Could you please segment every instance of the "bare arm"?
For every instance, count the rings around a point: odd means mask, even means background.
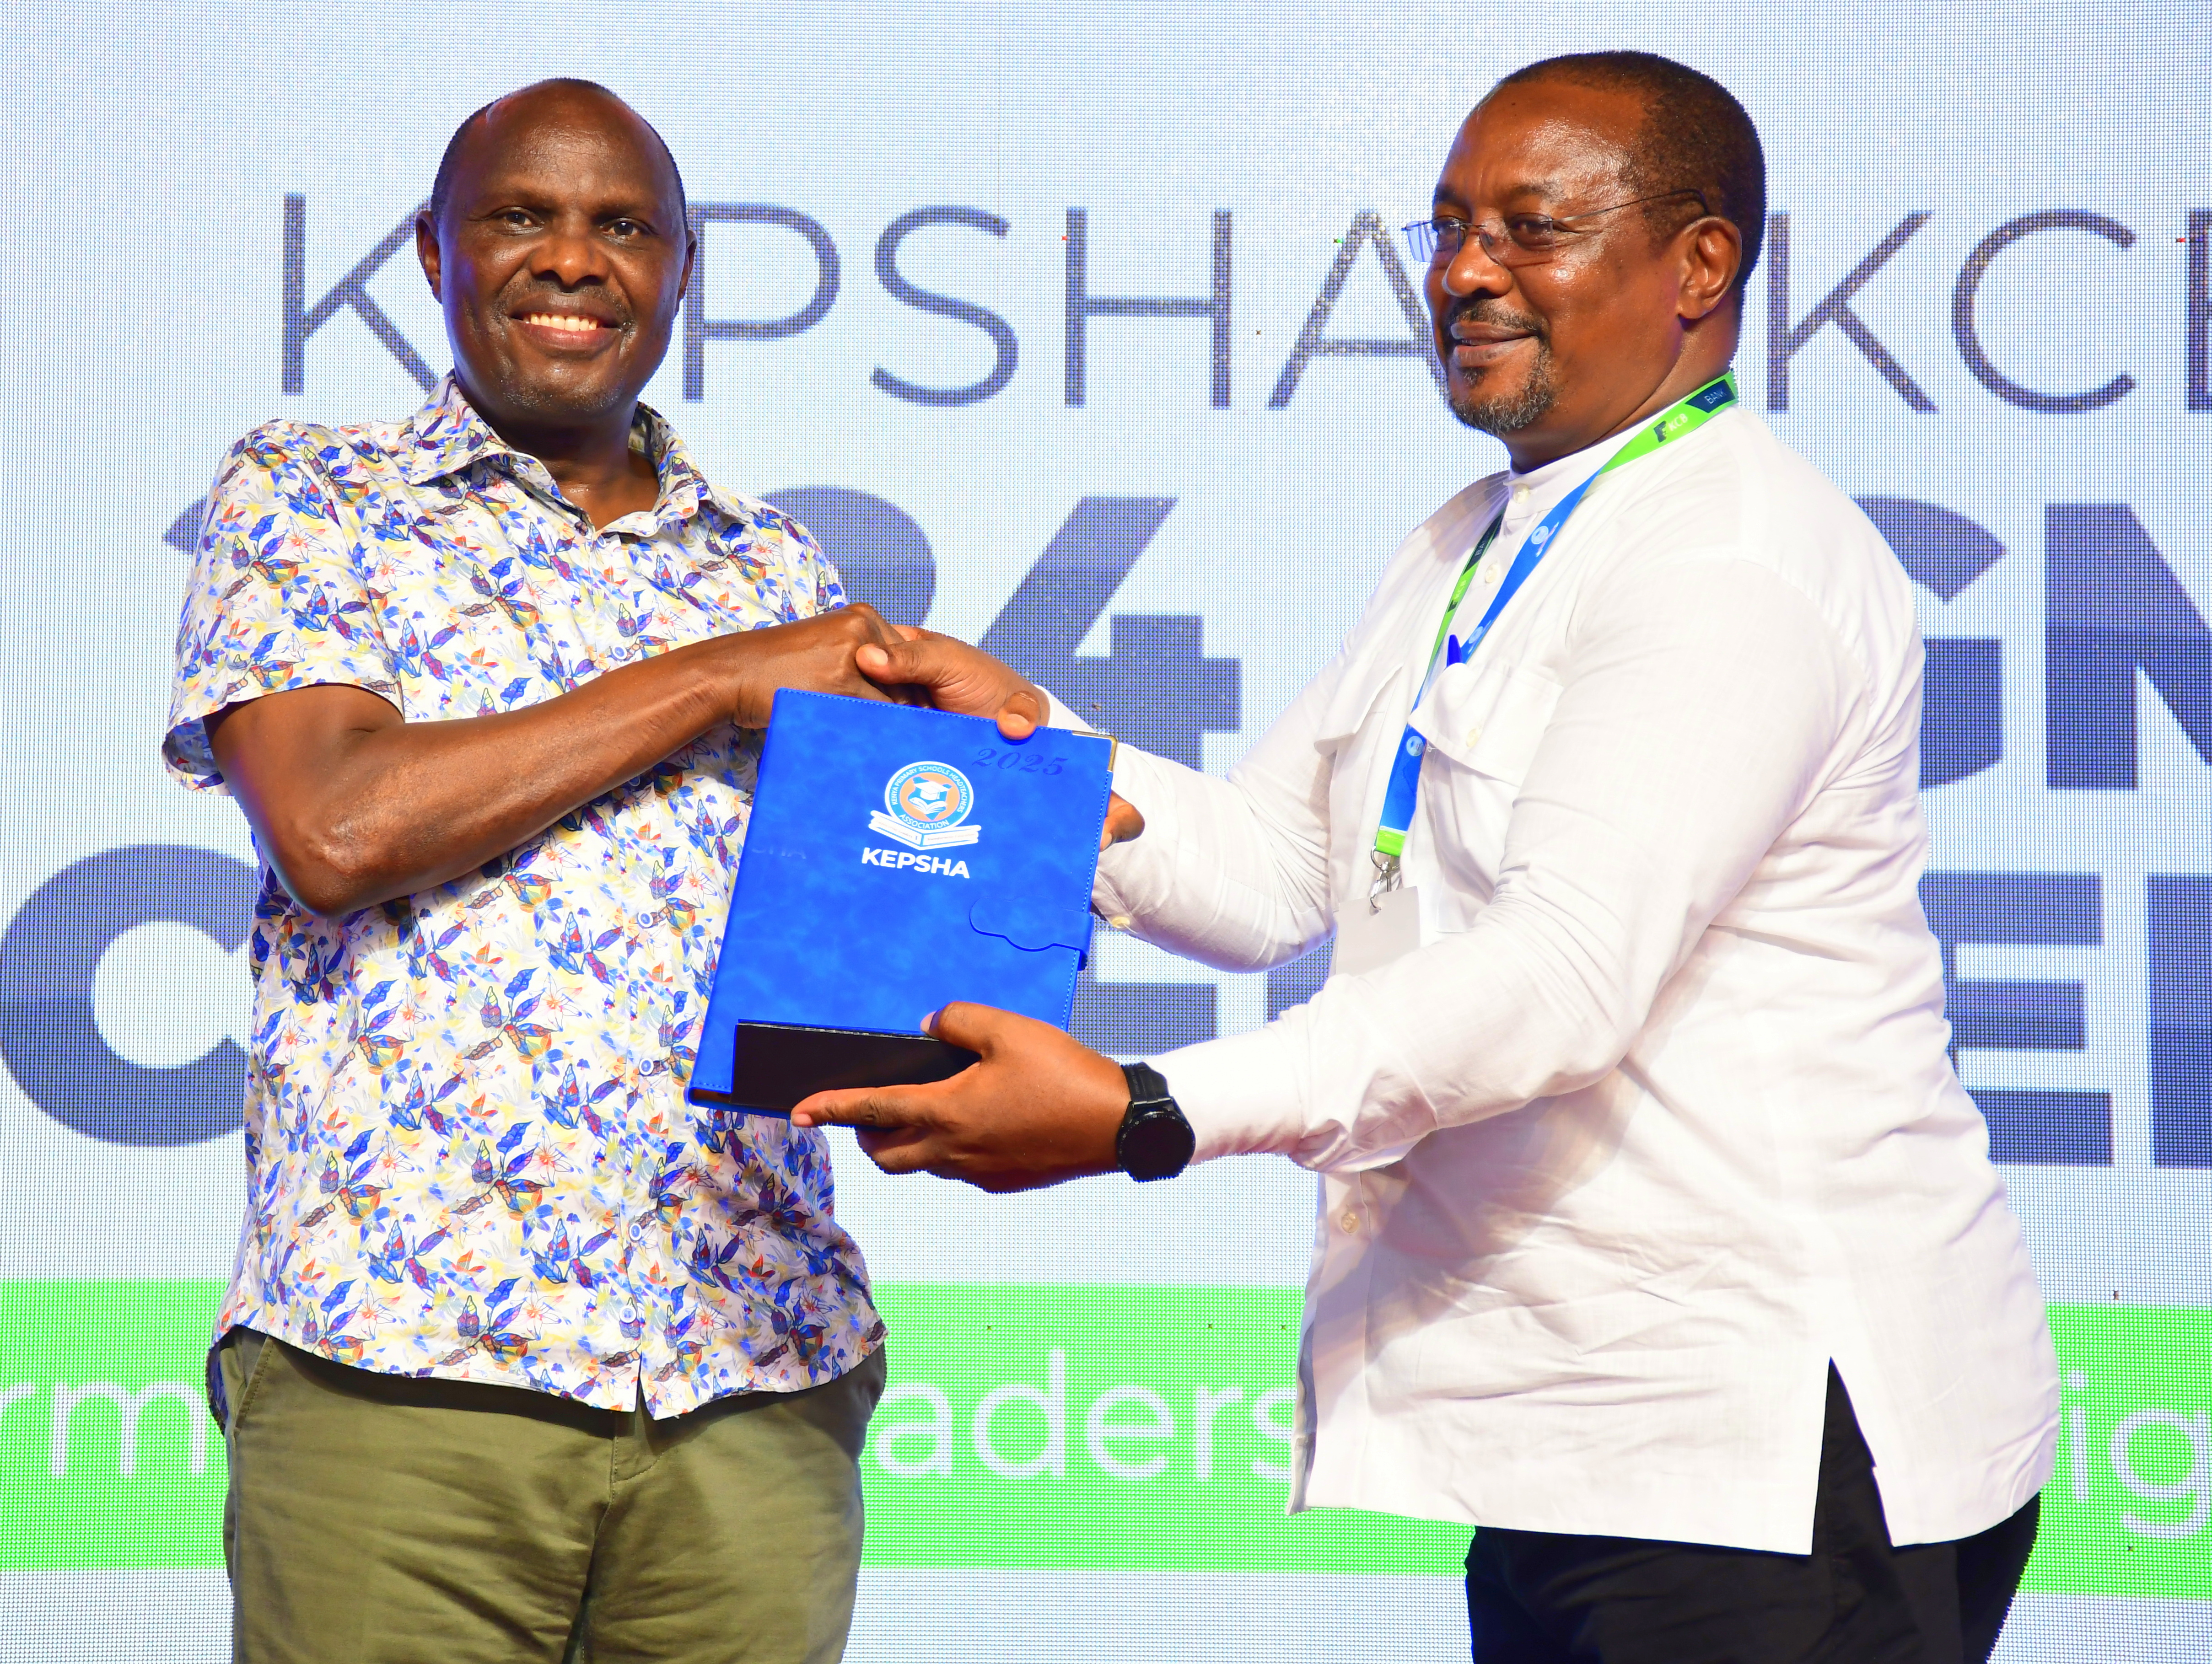
[[[774,692],[785,686],[877,699],[889,696],[854,667],[857,647],[897,639],[869,606],[858,604],[793,623],[726,635],[605,673],[573,691],[521,710],[458,720],[409,722],[386,700],[355,686],[324,685],[294,689],[229,706],[206,724],[216,760],[282,880],[302,905],[321,914],[337,915],[448,882],[509,851],[573,810],[642,772],[720,722],[765,727]]]

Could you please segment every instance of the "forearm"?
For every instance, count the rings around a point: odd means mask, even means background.
[[[1125,748],[1116,771],[1116,789],[1146,817],[1146,835],[1103,854],[1093,897],[1101,913],[1145,940],[1217,969],[1251,971],[1279,963],[1313,945],[1329,932],[1325,819],[1305,800],[1292,815],[1272,814],[1272,794],[1255,794],[1243,774],[1222,781]]]
[[[216,762],[255,828],[264,853],[301,904],[326,915],[349,912],[450,881],[514,848],[572,811],[647,770],[719,723],[764,728],[775,692],[787,687],[877,700],[888,697],[855,669],[857,647],[890,635],[871,609],[856,604],[790,623],[719,635],[607,673],[577,689],[521,709],[469,719],[409,723],[386,701],[356,685],[307,686],[234,705],[208,723]]]
[[[565,695],[520,710],[467,719],[349,727],[281,803],[263,805],[272,860],[292,893],[319,914],[337,914],[445,884],[516,847],[570,811],[646,771],[730,714],[728,695],[708,641],[611,671]]]
[[[1587,1085],[1610,1072],[1626,1049],[1667,969],[1665,932],[1644,930],[1632,944],[1610,940],[1548,906],[1508,900],[1487,910],[1472,930],[1446,938],[1364,975],[1332,977],[1314,997],[1259,1030],[1194,1046],[1155,1060],[1199,1133],[1198,1160],[1232,1154],[1278,1153],[1318,1171],[1358,1171],[1388,1163],[1442,1127],[1468,1124]]]
[[[1200,1156],[1274,1151],[1319,1169],[1356,1169],[1389,1161],[1429,1133],[1587,1086],[1611,1072],[1643,1029],[1661,992],[1832,769],[1859,677],[1811,604],[1761,569],[1729,561],[1685,561],[1643,574],[1607,596],[1515,799],[1492,896],[1470,925],[1364,975],[1334,977],[1314,999],[1261,1030],[1199,1046],[1157,1061],[1200,1133]],[[1432,761],[1423,791],[1459,790],[1452,768]]]
[[[1328,880],[1330,764],[1312,742],[1314,723],[1335,684],[1341,656],[1271,726],[1224,781],[1123,744],[1117,751],[1114,789],[1143,817],[1144,834],[1102,853],[1092,899],[1099,914],[1141,938],[1216,969],[1244,971],[1267,968],[1297,956],[1325,938],[1332,926]],[[1056,726],[1088,726],[1054,697],[1050,717]]]

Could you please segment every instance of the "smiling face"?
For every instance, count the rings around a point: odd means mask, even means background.
[[[690,242],[674,168],[651,129],[621,101],[598,92],[553,85],[529,89],[494,104],[466,132],[456,154],[442,214],[417,223],[418,252],[443,310],[463,391],[493,428],[520,449],[608,428],[626,435],[637,397],[664,357],[688,276]]]
[[[1557,249],[1528,264],[1498,264],[1470,234],[1453,258],[1431,265],[1425,288],[1451,408],[1463,422],[1504,439],[1516,467],[1527,468],[1598,441],[1633,419],[1683,359],[1684,336],[1717,305],[1709,275],[1692,282],[1698,234],[1687,227],[1670,238],[1656,234],[1646,209],[1632,206],[1585,220],[1572,219],[1653,193],[1632,182],[1632,150],[1645,114],[1635,94],[1549,79],[1502,86],[1470,114],[1460,131],[1435,190],[1434,214],[1510,228],[1538,216],[1559,222]]]

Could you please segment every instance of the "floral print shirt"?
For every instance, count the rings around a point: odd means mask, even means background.
[[[683,1098],[747,817],[759,735],[722,726],[465,878],[335,920],[303,910],[264,864],[249,952],[255,993],[244,1122],[249,1199],[234,1276],[219,1318],[367,1369],[509,1384],[611,1407],[672,1416],[734,1391],[803,1389],[851,1369],[882,1339],[860,1250],[833,1218],[831,1162],[822,1134],[761,1117],[714,1118]],[[706,636],[796,620],[843,604],[837,576],[805,530],[771,507],[709,487],[662,418],[641,407],[632,438],[659,469],[658,504],[597,530],[537,461],[503,445],[449,375],[410,420],[338,427],[270,422],[235,446],[216,482],[181,619],[165,761],[188,786],[222,790],[204,720],[233,703],[316,683],[365,688],[417,723],[511,710],[562,694],[611,669]]]

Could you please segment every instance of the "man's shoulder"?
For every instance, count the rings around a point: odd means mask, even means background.
[[[695,459],[672,422],[659,410],[641,404],[639,412],[646,425],[647,443],[661,471],[662,496],[688,487],[696,489],[698,505],[716,525],[713,534],[717,542],[781,544],[803,562],[822,559],[822,546],[793,512],[713,481]],[[841,495],[818,489],[792,494],[825,507]]]
[[[708,486],[708,497],[725,519],[736,527],[764,537],[787,540],[812,557],[821,555],[821,544],[797,516],[769,501],[720,485]]]
[[[1787,445],[1753,412],[1739,409],[1711,423],[1674,456],[1649,459],[1623,474],[1658,463],[1616,506],[1608,570],[1621,571],[1620,562],[1654,579],[1711,563],[1744,563],[1764,570],[1813,605],[1856,659],[1869,665],[1906,664],[1917,629],[1910,580],[1879,531],[1861,507],[1813,462]]]
[[[1486,525],[1504,504],[1508,476],[1502,471],[1477,480],[1453,495],[1416,525],[1401,544],[1385,571],[1377,595],[1392,590],[1410,578],[1417,581],[1438,563],[1463,562]]]
[[[1417,527],[1409,543],[1425,535],[1445,541],[1453,541],[1468,530],[1478,532],[1504,503],[1509,475],[1501,470],[1479,478],[1445,501]]]
[[[1796,573],[1799,576],[1886,580],[1899,574],[1896,560],[1861,507],[1812,461],[1784,442],[1755,413],[1741,409],[1725,414],[1676,452],[1626,469],[1623,528],[1633,544],[1728,554]]]
[[[1858,513],[1846,493],[1810,459],[1784,440],[1755,412],[1740,407],[1725,423],[1717,424],[1717,432],[1738,467],[1740,482],[1753,484],[1784,512],[1809,515],[1834,515],[1856,523]]]
[[[756,574],[763,568],[781,572],[797,593],[815,593],[835,568],[822,544],[795,512],[762,499],[716,485],[705,486],[702,519],[709,528],[709,540],[718,556]],[[879,528],[871,528],[876,537],[863,536],[863,541],[885,541]]]
[[[397,455],[407,423],[393,421],[328,424],[276,418],[253,428],[231,447],[225,471],[228,475],[249,468],[270,475],[305,472],[332,478],[361,474],[398,476]]]

